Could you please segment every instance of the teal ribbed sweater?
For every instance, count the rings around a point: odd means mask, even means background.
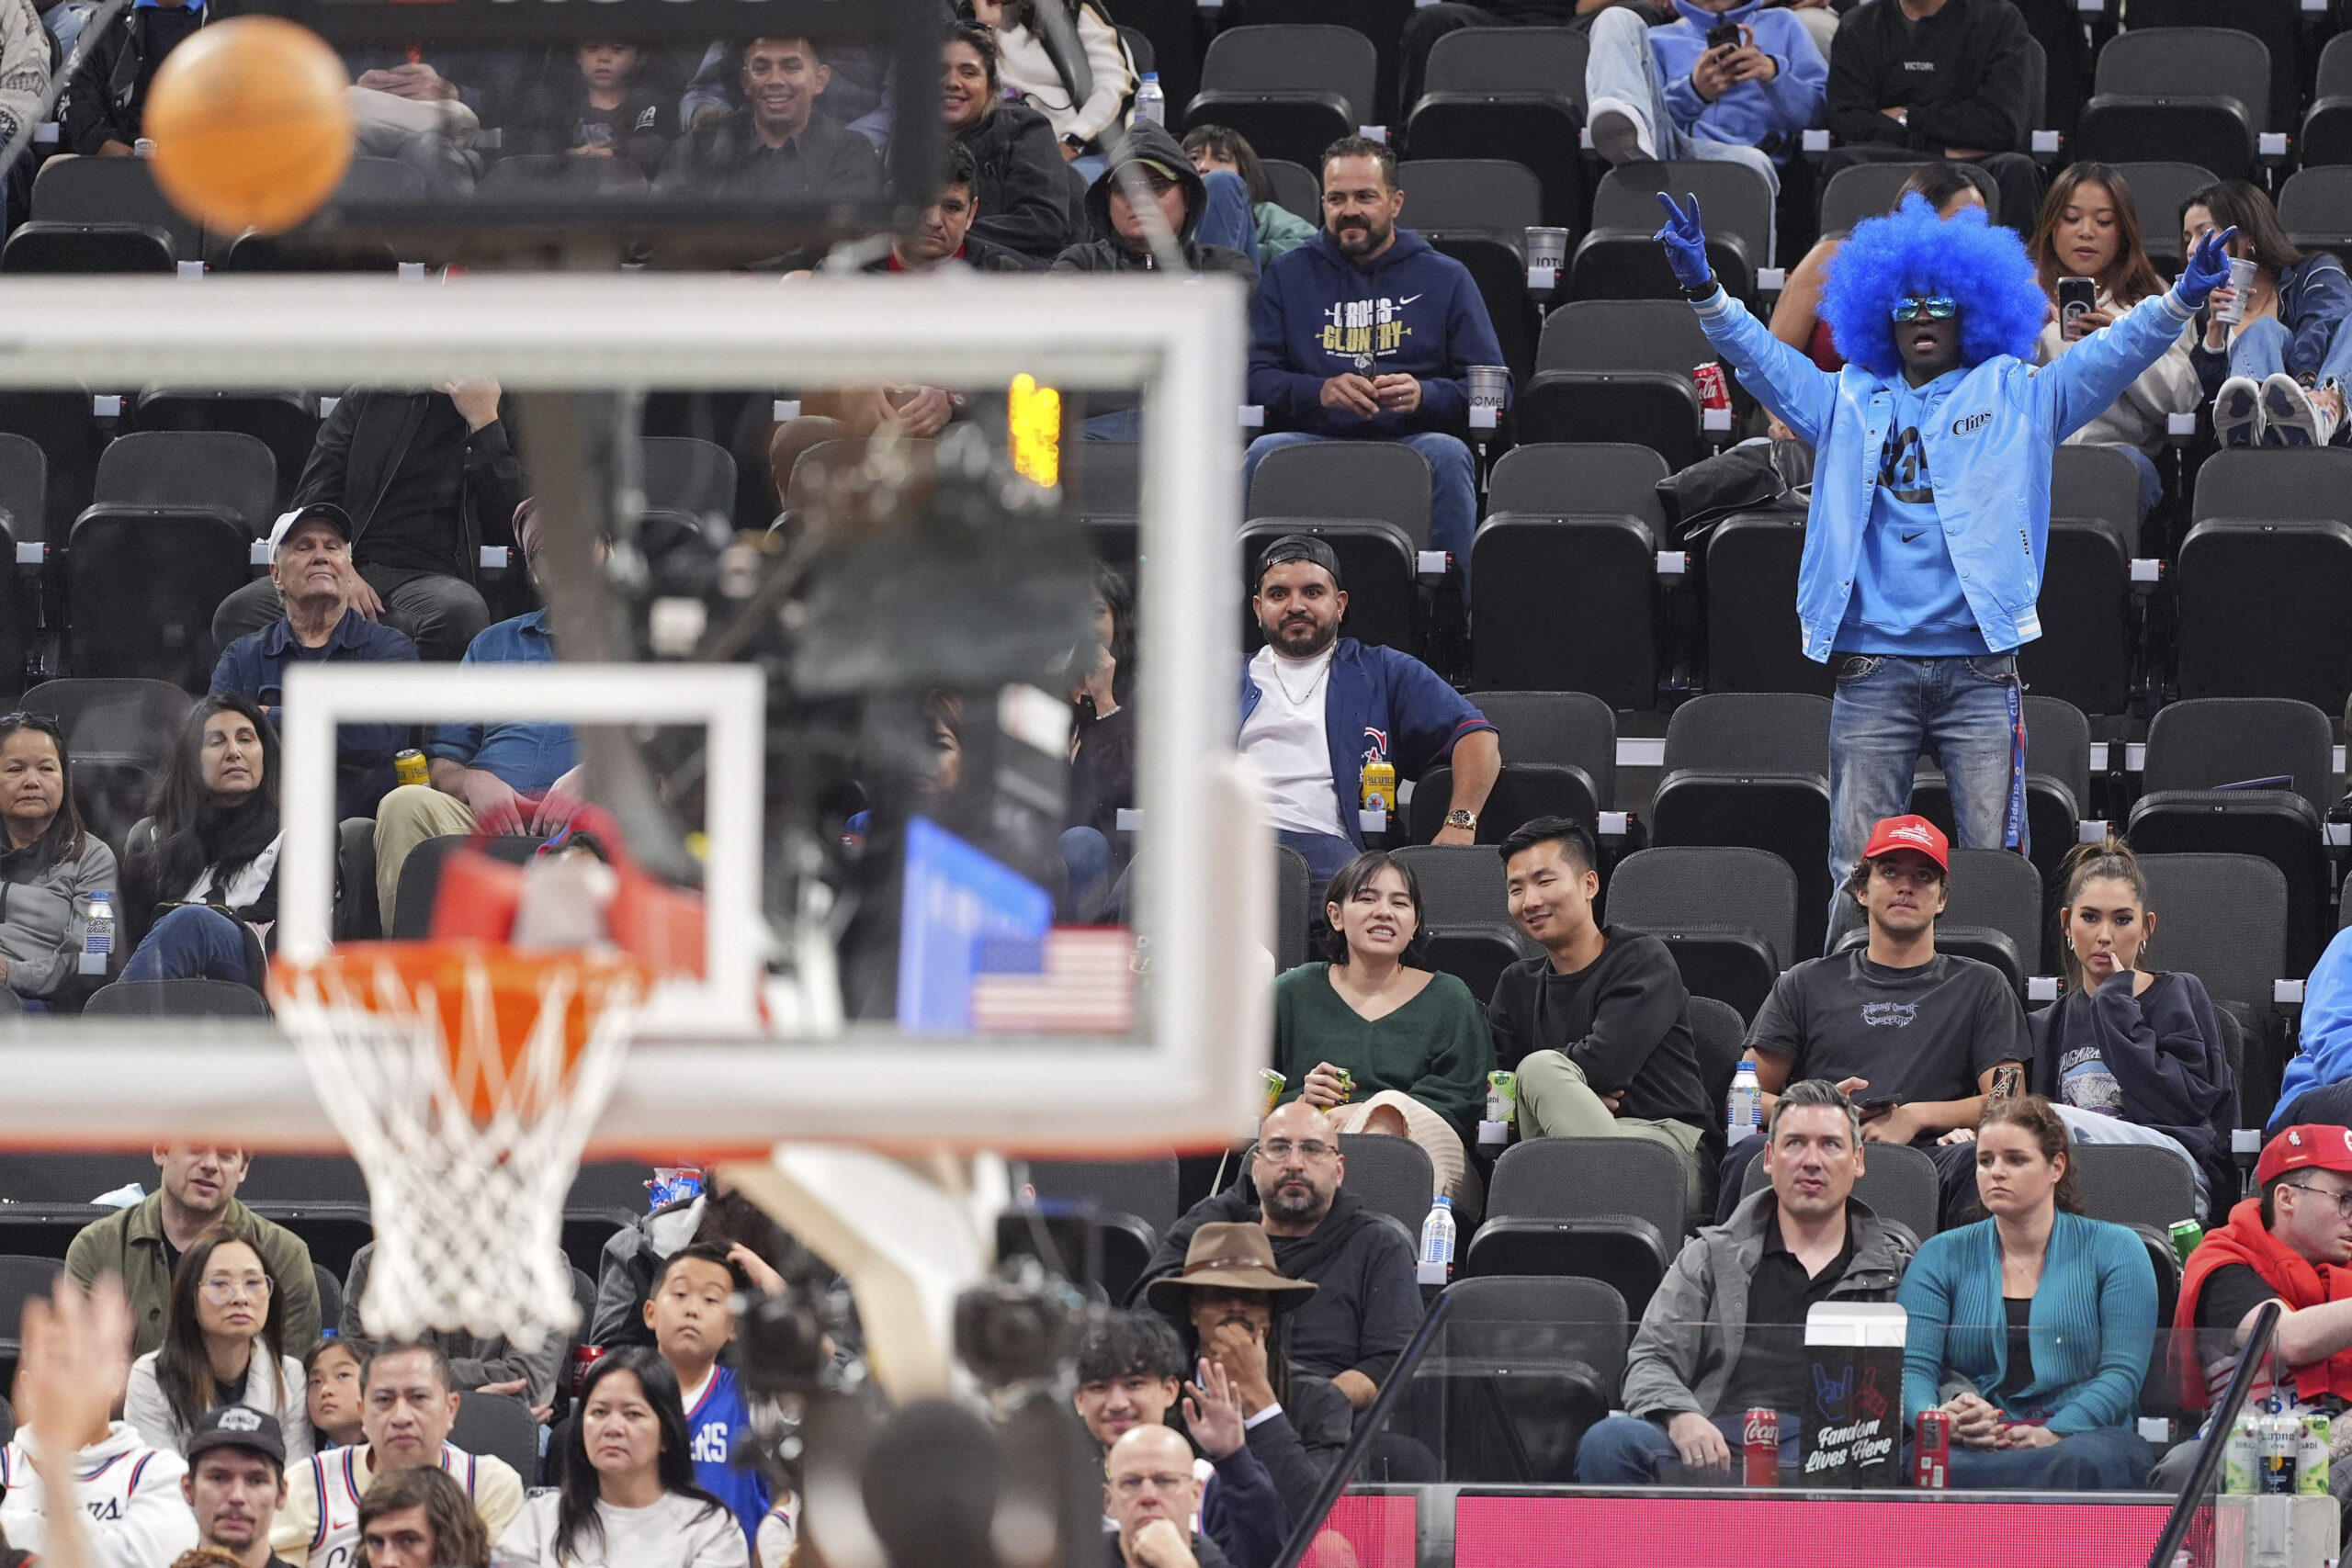
[[[2156,1316],[2155,1283],[2143,1243],[2127,1227],[2064,1213],[2057,1213],[2028,1321],[2034,1382],[2007,1406],[2015,1417],[2043,1416],[2046,1427],[2059,1435],[2132,1424],[2150,1358]],[[1939,1388],[1947,1374],[1966,1378],[1987,1399],[2007,1374],[2007,1347],[1996,1224],[1991,1219],[1938,1235],[1922,1246],[1900,1284],[1896,1299],[1909,1314],[1904,1379],[1906,1424],[1921,1410],[1939,1404]]]

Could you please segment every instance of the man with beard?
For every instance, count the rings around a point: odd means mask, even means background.
[[[1431,472],[1430,543],[1453,555],[1466,575],[1476,519],[1474,462],[1468,447],[1468,367],[1502,365],[1501,351],[1481,296],[1467,268],[1396,222],[1404,205],[1395,152],[1384,143],[1352,136],[1332,143],[1323,157],[1324,231],[1267,265],[1250,313],[1250,401],[1263,407],[1269,433],[1253,441],[1245,457],[1245,487],[1268,452],[1312,441],[1396,441],[1410,446],[1427,459]]]
[[[1252,606],[1267,642],[1241,672],[1238,749],[1265,788],[1280,841],[1303,854],[1318,887],[1363,850],[1364,767],[1390,763],[1396,779],[1415,778],[1435,761],[1452,757],[1452,806],[1435,843],[1471,844],[1480,811],[1501,767],[1498,736],[1481,713],[1433,671],[1407,654],[1338,636],[1348,602],[1336,553],[1320,538],[1295,534],[1275,540],[1261,556]]]
[[[1304,1301],[1287,1314],[1291,1371],[1329,1380],[1358,1411],[1369,1404],[1418,1325],[1422,1313],[1411,1243],[1400,1229],[1342,1189],[1346,1166],[1328,1116],[1302,1100],[1280,1106],[1263,1121],[1250,1166],[1250,1180],[1199,1202],[1171,1226],[1129,1301],[1148,1300],[1174,1314],[1150,1282],[1194,1274],[1194,1235],[1205,1226],[1262,1225],[1275,1269]],[[1253,1378],[1236,1373],[1245,1388],[1244,1413],[1253,1414],[1246,1392]]]

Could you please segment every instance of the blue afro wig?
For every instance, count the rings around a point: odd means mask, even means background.
[[[1962,329],[1962,365],[1972,367],[2002,354],[2030,359],[2049,309],[2033,264],[2016,232],[1989,223],[1984,211],[1971,208],[1942,220],[1922,197],[1912,193],[1894,214],[1860,222],[1829,262],[1820,312],[1842,357],[1888,379],[1901,374],[1902,365],[1890,312],[1894,299],[1911,294],[1946,294],[1958,301]]]

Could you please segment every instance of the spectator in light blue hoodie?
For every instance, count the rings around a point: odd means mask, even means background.
[[[1679,19],[1653,28],[1638,9],[1618,6],[1603,12],[1593,21],[1586,78],[1593,147],[1612,164],[1697,158],[1741,163],[1758,171],[1778,198],[1778,167],[1797,152],[1804,129],[1824,126],[1827,64],[1796,12],[1785,7],[1766,8],[1762,0],[1673,0]],[[1739,28],[1739,43],[1708,45],[1709,29],[1726,25]]]
[[[2286,1065],[2277,1106],[2267,1124],[2273,1133],[2308,1119],[2351,1126],[2352,1122],[2352,927],[2337,931],[2307,979],[2300,1028],[2300,1051]]]

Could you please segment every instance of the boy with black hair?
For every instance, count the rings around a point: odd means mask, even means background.
[[[734,1336],[734,1296],[755,1286],[767,1294],[784,1290],[782,1278],[741,1243],[726,1248],[711,1242],[695,1242],[671,1256],[661,1267],[642,1312],[658,1350],[678,1379],[697,1484],[721,1500],[739,1519],[754,1553],[760,1527],[771,1505],[769,1487],[758,1471],[733,1465],[729,1457],[751,1435],[749,1404],[734,1370],[718,1359]]]
[[[1514,963],[1498,977],[1487,1014],[1498,1066],[1516,1071],[1521,1136],[1639,1137],[1672,1148],[1685,1168],[1689,1205],[1701,1202],[1700,1149],[1713,1122],[1689,1018],[1689,996],[1671,953],[1656,936],[1598,925],[1591,909],[1600,889],[1597,843],[1589,829],[1574,819],[1546,816],[1523,824],[1500,844],[1510,910],[1523,931],[1545,949],[1544,956]]]

